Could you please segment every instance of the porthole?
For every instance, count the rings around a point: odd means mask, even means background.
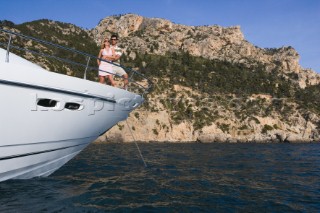
[[[52,108],[56,106],[57,105],[57,101],[56,100],[48,99],[40,99],[37,101],[37,105],[44,107],[48,107]]]
[[[71,110],[78,110],[79,109],[81,105],[80,104],[71,102],[67,102],[65,105],[65,108]]]

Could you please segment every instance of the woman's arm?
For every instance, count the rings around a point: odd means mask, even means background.
[[[97,61],[98,67],[100,64],[101,60],[98,59],[101,58],[102,52],[102,48],[99,52]]]
[[[102,58],[109,61],[112,61],[116,58],[113,56],[105,56]]]
[[[113,61],[115,58],[115,52],[113,48],[111,48],[112,54],[112,56],[105,56],[102,58],[109,61]]]

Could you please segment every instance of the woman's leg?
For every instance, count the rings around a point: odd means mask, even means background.
[[[128,89],[128,82],[129,84],[128,79],[128,74],[126,73],[123,75],[122,76],[124,80],[124,89],[128,90],[126,89]]]
[[[111,86],[115,86],[115,82],[113,78],[113,75],[109,75],[107,76],[110,82]]]
[[[105,76],[99,76],[99,83],[105,84]]]

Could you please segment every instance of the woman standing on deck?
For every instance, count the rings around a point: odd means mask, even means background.
[[[99,68],[99,83],[105,84],[105,78],[107,77],[109,80],[111,85],[115,87],[115,83],[113,79],[113,75],[114,73],[112,68],[112,64],[108,63],[104,61],[98,60],[101,58],[105,60],[112,61],[115,59],[115,54],[114,49],[110,47],[109,39],[105,38],[101,46],[101,50],[100,50],[97,61]]]

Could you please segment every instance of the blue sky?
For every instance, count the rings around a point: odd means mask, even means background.
[[[178,24],[191,25],[195,26],[202,25],[219,25],[224,27],[240,25],[246,40],[259,47],[276,48],[283,46],[291,46],[295,48],[300,55],[300,64],[305,68],[311,68],[320,74],[320,0],[110,0],[4,0],[0,0],[0,20],[10,20],[17,24],[21,23],[45,18],[74,24],[81,27],[89,29],[94,28],[100,20],[108,16],[113,15],[131,13],[137,14],[146,17],[164,18]]]

